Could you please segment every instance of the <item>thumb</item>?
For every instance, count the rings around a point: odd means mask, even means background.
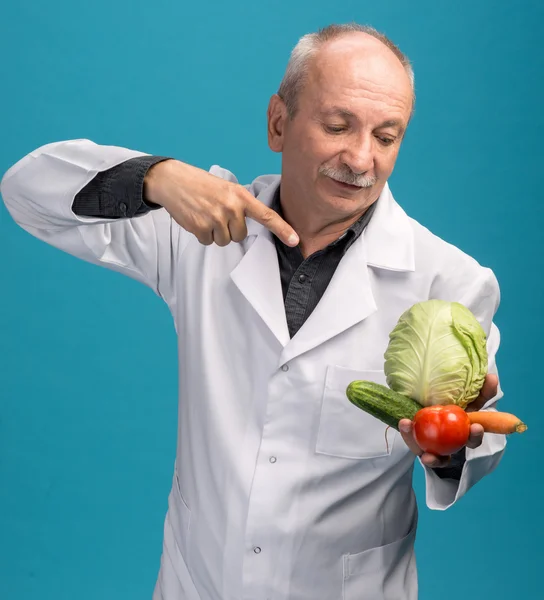
[[[490,400],[496,396],[498,389],[498,378],[496,374],[490,374],[488,373],[485,378],[482,388],[478,397],[466,407],[466,411],[471,412],[479,410]]]
[[[253,219],[263,225],[280,239],[284,243],[289,246],[296,246],[299,242],[299,237],[294,230],[286,221],[282,219],[278,213],[264,205],[264,204],[248,193],[245,211],[245,215]]]
[[[398,428],[400,433],[405,443],[412,452],[417,456],[421,456],[423,452],[415,440],[413,434],[413,422],[408,419],[400,419]]]

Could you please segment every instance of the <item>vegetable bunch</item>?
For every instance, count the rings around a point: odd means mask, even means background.
[[[388,347],[385,353],[385,376],[389,387],[366,381],[352,381],[345,392],[352,403],[398,430],[399,419],[406,418],[414,421],[414,437],[423,450],[439,455],[449,455],[461,449],[468,440],[472,422],[483,426],[485,432],[507,434],[526,431],[527,426],[514,415],[496,411],[478,411],[466,412],[466,408],[478,397],[486,376],[488,359],[485,332],[471,311],[460,303],[437,300],[428,300],[414,305],[402,315],[391,333]]]

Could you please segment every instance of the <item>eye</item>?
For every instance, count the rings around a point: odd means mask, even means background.
[[[376,136],[380,143],[385,146],[389,146],[393,144],[395,142],[396,138],[393,138],[381,136]]]
[[[329,133],[335,134],[339,134],[344,132],[347,128],[345,126],[339,125],[324,125],[325,130]]]

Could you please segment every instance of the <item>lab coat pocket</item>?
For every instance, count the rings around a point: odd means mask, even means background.
[[[333,365],[328,365],[326,374],[316,446],[316,453],[352,459],[373,458],[390,455],[397,435],[396,430],[389,428],[382,422],[354,405],[347,399],[346,390],[349,384],[355,380],[364,380],[371,381],[385,385],[386,381],[383,370],[355,370]]]
[[[194,586],[190,568],[190,561],[189,556],[190,550],[189,539],[190,535],[191,513],[181,494],[176,468],[169,500],[169,507],[164,529],[163,555],[161,561],[161,567],[153,600],[166,600],[172,598],[183,598],[189,600],[197,600],[199,596]]]
[[[170,498],[168,516],[176,544],[186,563],[188,558],[191,518],[191,514],[190,510],[182,496],[180,489],[179,479],[177,475],[177,470],[176,468]]]
[[[414,547],[417,518],[408,534],[402,538],[386,545],[369,549],[357,554],[350,554],[343,557],[344,576],[343,591],[343,600],[408,600],[417,600],[418,596],[417,574]]]

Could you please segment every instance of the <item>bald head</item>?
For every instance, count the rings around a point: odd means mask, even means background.
[[[324,60],[341,69],[345,53],[355,53],[359,57],[365,56],[384,59],[387,72],[391,71],[390,67],[398,63],[402,68],[409,82],[412,100],[412,112],[415,104],[414,74],[409,60],[391,40],[371,27],[352,23],[341,25],[331,25],[315,33],[307,34],[300,39],[291,54],[278,94],[285,103],[289,114],[292,118],[296,114],[298,97],[305,85],[310,75],[311,67],[315,65],[319,55],[324,51],[330,56]],[[375,60],[374,69],[379,68],[379,64]],[[400,82],[402,74],[398,73]],[[389,64],[387,58],[392,59]]]
[[[364,32],[352,32],[330,40],[321,45],[309,61],[305,86],[298,93],[303,96],[310,92],[312,95],[326,93],[333,90],[341,90],[344,96],[349,96],[355,100],[366,96],[370,99],[407,109],[411,114],[413,90],[409,74],[395,53],[379,39]]]

